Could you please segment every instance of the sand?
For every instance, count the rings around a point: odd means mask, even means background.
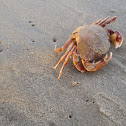
[[[0,3],[0,126],[126,126],[126,52],[126,35],[125,37],[126,29],[126,1],[112,0],[114,1],[106,0],[107,1],[99,0],[65,0],[61,1],[57,0],[1,0]],[[109,64],[102,69],[96,72],[87,72],[83,74],[76,70],[72,62],[72,59],[69,60],[59,81],[57,77],[62,64],[55,70],[52,69],[64,52],[58,53],[53,52],[54,46],[61,47],[69,37],[73,30],[82,25],[91,23],[95,20],[104,18],[107,16],[111,17],[114,16],[118,16],[113,26],[107,25],[114,30],[118,30],[123,35],[124,41],[123,45],[116,50],[112,44],[111,52],[113,52],[113,56]]]

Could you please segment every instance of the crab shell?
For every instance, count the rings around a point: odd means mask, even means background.
[[[100,26],[95,24],[90,24],[92,25],[85,25],[78,28],[72,33],[72,37],[73,35],[76,39],[75,41],[77,45],[77,52],[78,56],[79,56],[86,61],[95,61],[102,57],[108,52],[110,47],[109,36],[108,31],[104,28]]]

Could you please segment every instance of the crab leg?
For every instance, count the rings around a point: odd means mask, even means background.
[[[101,20],[97,20],[91,23],[92,24],[99,24],[99,25],[105,22],[109,17],[104,18],[106,19]]]
[[[113,24],[116,19],[116,16],[113,17],[107,20],[101,24],[99,24],[103,27],[107,26],[105,25],[110,23],[113,22]]]
[[[92,63],[85,61],[82,59],[82,63],[87,71],[96,71],[102,68],[103,67],[109,62],[112,57],[112,53],[111,51],[109,56],[106,54],[104,58],[101,60],[95,63]]]
[[[101,22],[101,20],[97,20],[91,23],[92,24],[97,24]]]
[[[58,79],[59,79],[65,66],[73,52],[74,52],[76,46],[73,46],[73,47],[65,59],[65,60],[59,73]]]
[[[76,55],[76,49],[73,54],[73,63],[77,70],[78,70],[83,73],[84,71],[85,73],[85,69],[81,67],[80,62],[79,64],[79,60]]]
[[[56,52],[59,52],[65,50],[67,47],[72,41],[73,40],[71,36],[61,48],[56,48],[56,44],[55,47],[54,51]]]
[[[119,32],[117,31],[115,31],[115,32],[110,29],[107,29],[108,33],[109,31],[110,36],[110,40],[115,46],[115,48],[117,48],[121,46],[123,42],[123,38]]]
[[[106,21],[109,17],[108,16],[100,22],[98,24],[100,25]]]
[[[56,69],[59,64],[64,60],[69,53],[73,47],[74,43],[73,42],[68,46],[67,50],[64,55],[63,55],[55,66],[55,67],[52,68],[55,69]]]

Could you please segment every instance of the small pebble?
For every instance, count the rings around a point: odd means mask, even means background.
[[[109,10],[113,13],[116,11],[114,10]]]
[[[75,86],[80,85],[80,82],[77,82],[73,81],[72,84],[72,86]]]

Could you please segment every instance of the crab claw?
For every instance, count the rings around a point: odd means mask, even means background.
[[[117,31],[115,31],[115,32],[109,29],[106,30],[109,32],[110,36],[110,41],[114,43],[112,44],[114,44],[115,48],[119,48],[121,46],[123,42],[123,38],[119,32]]]
[[[111,51],[108,57],[107,53],[104,58],[99,61],[90,63],[91,62],[85,61],[82,59],[82,63],[86,70],[89,71],[96,71],[100,69],[106,65],[107,65],[110,60],[112,57],[112,53]]]

